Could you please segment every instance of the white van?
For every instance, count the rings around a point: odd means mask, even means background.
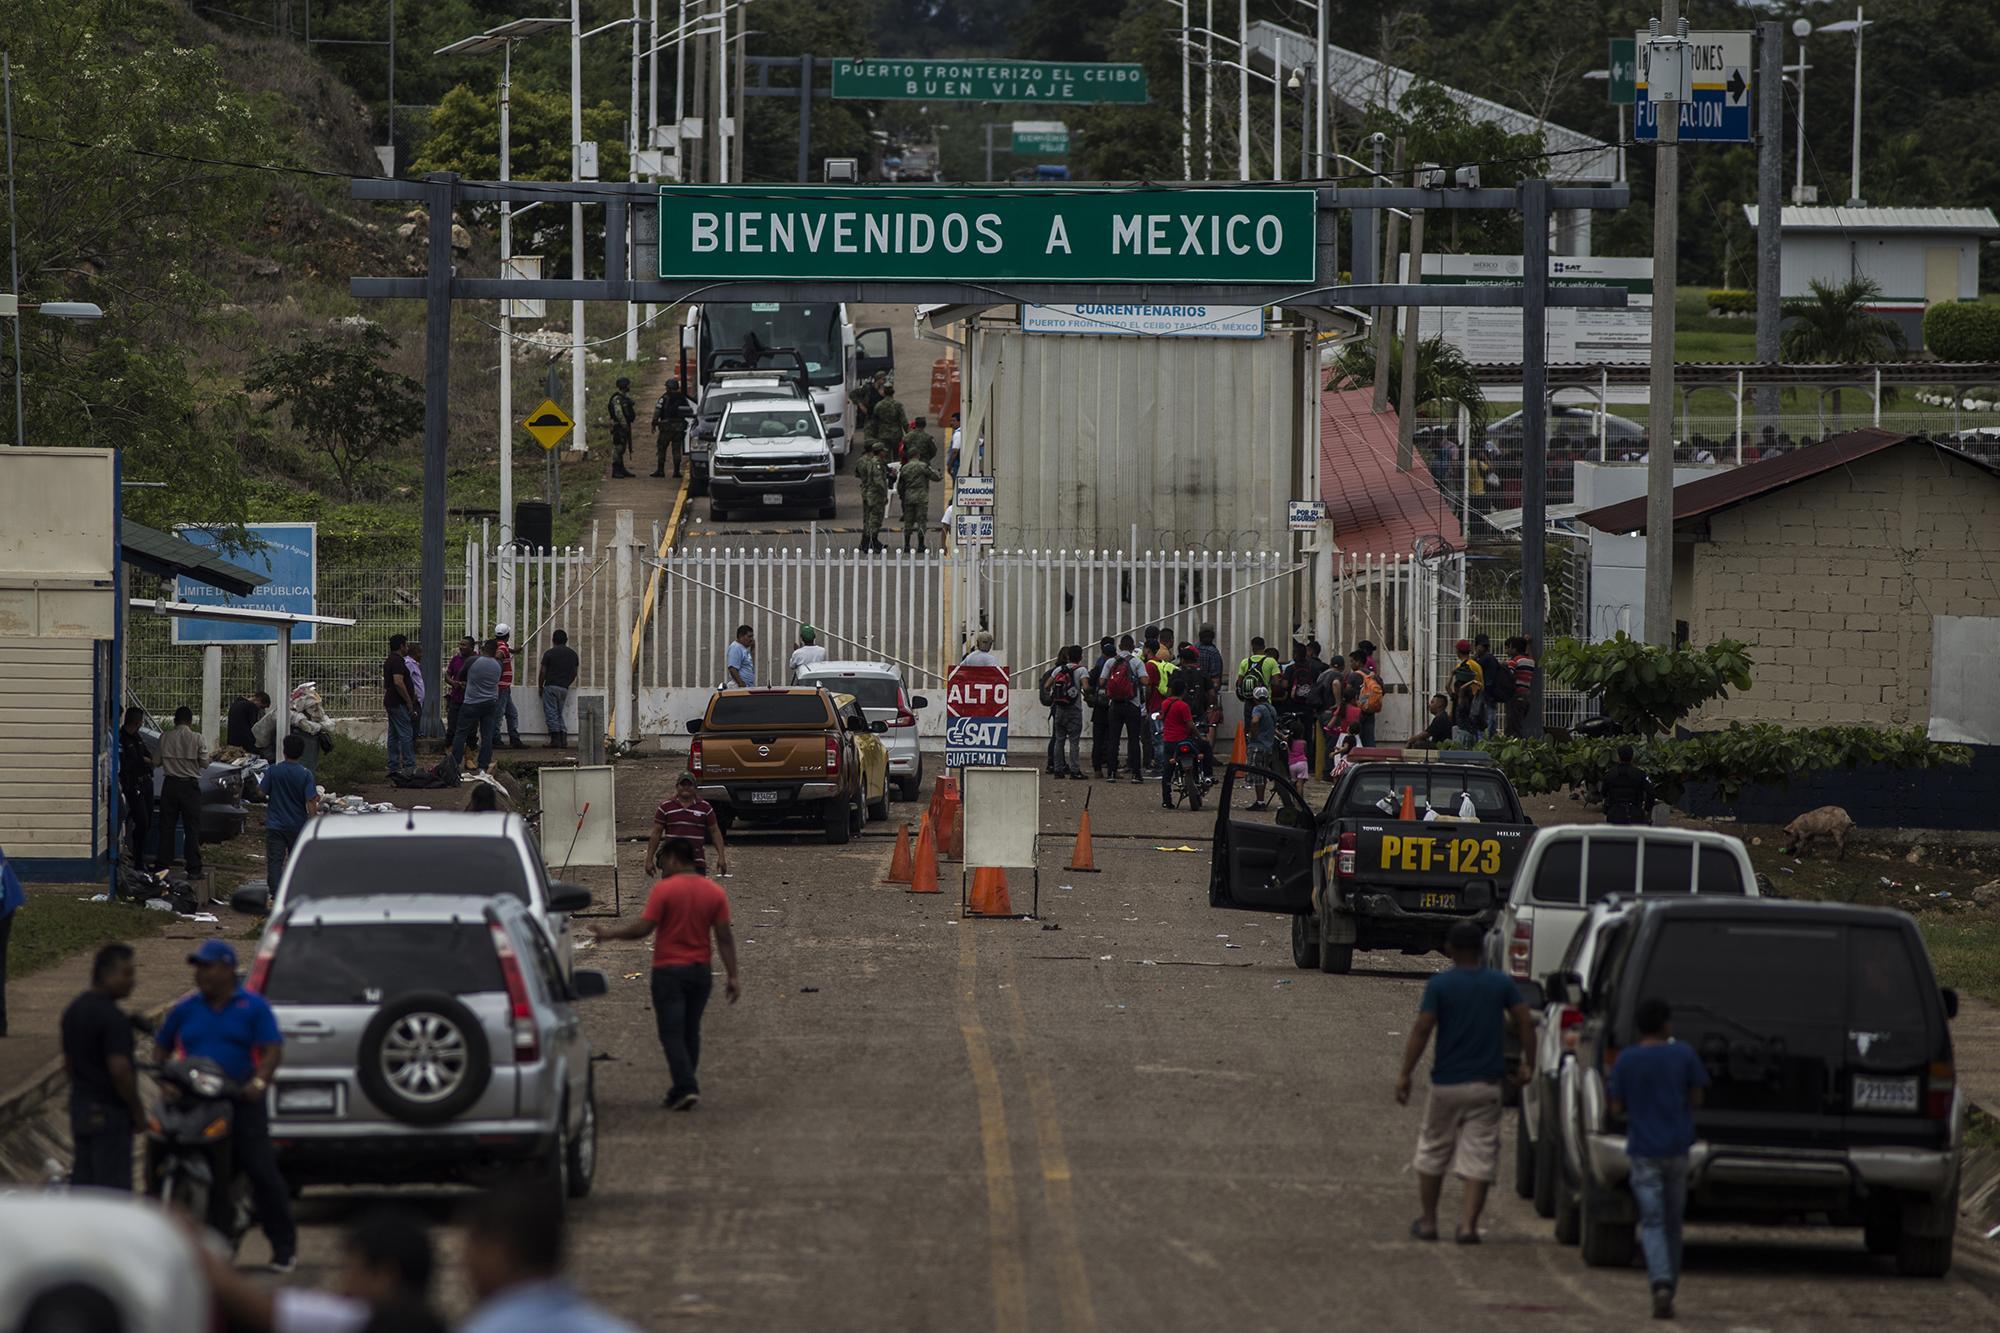
[[[1612,895],[1631,896],[1702,893],[1758,896],[1755,875],[1742,842],[1733,836],[1682,828],[1603,824],[1554,826],[1538,830],[1522,857],[1507,900],[1487,938],[1488,963],[1518,979],[1540,981],[1556,969],[1590,907]]]

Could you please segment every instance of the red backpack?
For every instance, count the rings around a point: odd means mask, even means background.
[[[1114,702],[1130,702],[1137,696],[1131,658],[1120,657],[1115,660],[1106,677],[1106,696]]]

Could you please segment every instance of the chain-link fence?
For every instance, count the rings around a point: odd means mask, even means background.
[[[390,634],[418,635],[421,568],[415,564],[319,568],[316,603],[321,614],[355,618],[353,627],[316,626],[314,643],[294,642],[291,661],[292,682],[316,681],[326,713],[336,718],[378,715],[382,705],[382,666]],[[127,677],[133,699],[157,715],[169,715],[178,705],[201,708],[203,648],[173,645],[170,619],[136,607],[129,614],[126,641]],[[222,649],[222,699],[227,701],[263,687],[266,651],[262,645],[225,645]],[[463,571],[448,572],[444,624],[453,642],[466,620]],[[150,583],[134,583],[134,597],[171,596],[171,582]]]

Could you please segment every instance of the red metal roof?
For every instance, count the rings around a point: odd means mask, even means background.
[[[1462,547],[1464,539],[1454,504],[1443,495],[1420,457],[1406,473],[1396,469],[1398,418],[1394,411],[1375,412],[1371,409],[1372,391],[1365,388],[1321,393],[1320,490],[1338,549],[1352,553],[1409,555],[1420,538],[1440,538],[1448,548]]]
[[[1920,436],[1872,427],[1833,437],[1814,445],[1731,469],[1678,486],[1673,490],[1673,517],[1676,526],[1778,490],[1896,446],[1912,442],[1945,451],[1992,473],[1996,468],[1959,450],[1934,444]],[[1579,521],[1598,530],[1616,533],[1643,532],[1646,528],[1646,498],[1642,496],[1579,514]]]

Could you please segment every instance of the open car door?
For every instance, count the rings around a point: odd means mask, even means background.
[[[894,372],[893,331],[888,327],[871,327],[858,330],[855,336],[854,381],[858,383],[882,371]]]
[[[1210,905],[1215,908],[1307,915],[1312,914],[1317,841],[1317,819],[1297,789],[1284,777],[1268,771],[1230,764],[1222,780],[1211,862]],[[1237,789],[1262,780],[1275,794],[1275,814],[1238,808]]]

